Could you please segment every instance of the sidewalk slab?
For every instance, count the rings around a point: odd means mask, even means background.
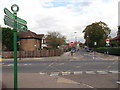
[[[78,84],[78,83],[68,79],[62,78],[62,79],[61,81],[61,77],[55,76],[51,76],[44,74],[43,75],[36,73],[18,73],[18,88],[89,88],[83,85]],[[14,80],[13,74],[11,73],[4,73],[3,77],[3,81],[6,87],[9,88],[13,88],[14,86],[13,82]],[[66,83],[67,82],[69,83]]]

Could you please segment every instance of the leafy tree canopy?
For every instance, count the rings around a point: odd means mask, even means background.
[[[66,40],[65,36],[64,36],[57,32],[48,32],[46,38],[46,42],[48,47],[51,48],[58,48],[58,46],[65,44],[65,40]]]
[[[89,25],[83,30],[84,35],[84,39],[87,41],[85,42],[89,47],[93,47],[94,46],[94,42],[97,42],[97,46],[104,46],[105,45],[105,41],[108,36],[109,35],[111,31],[107,24],[103,22],[99,21],[101,22],[96,22]]]
[[[2,30],[2,46],[3,50],[12,51],[13,49],[13,31],[9,28],[7,28],[3,27]]]

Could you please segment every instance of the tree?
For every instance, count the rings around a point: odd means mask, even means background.
[[[59,47],[57,46],[60,46],[64,44],[65,44],[65,42],[66,38],[64,36],[57,32],[48,32],[48,33],[45,40],[46,40],[46,45],[47,43],[48,48],[52,48],[55,49]]]
[[[103,46],[105,46],[105,41],[108,36],[109,35],[111,31],[107,24],[103,22],[99,21],[101,22],[96,22],[89,25],[83,30],[84,35],[84,39],[86,40],[85,44],[90,47],[94,47],[94,42],[96,42],[98,47]]]
[[[3,27],[2,30],[2,46],[3,50],[9,51],[13,51],[13,31],[9,28],[7,28]]]
[[[13,42],[13,36],[14,38],[13,34],[13,30],[12,29],[7,27],[8,28],[5,27],[0,28],[2,29],[2,50],[5,51],[13,51],[14,47]],[[19,35],[17,33],[17,41],[19,41]],[[19,44],[17,42],[17,47],[18,45],[17,50],[19,50]]]

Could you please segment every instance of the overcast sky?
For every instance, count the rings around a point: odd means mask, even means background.
[[[83,34],[82,32],[85,28],[88,25],[92,23],[101,21],[106,23],[110,28],[112,30],[111,33],[112,37],[115,37],[116,35],[118,23],[118,1],[120,0],[0,0],[0,25],[5,27],[3,19],[4,17],[4,13],[3,9],[6,7],[7,8],[12,12],[10,9],[11,9],[11,5],[16,4],[20,7],[19,8],[18,17],[19,17],[27,21],[27,23],[28,29],[39,34],[45,34],[49,31],[53,31],[60,32],[61,34],[66,36],[67,40],[72,41],[76,40],[75,39],[75,32],[77,32],[76,35],[78,41],[84,42]]]

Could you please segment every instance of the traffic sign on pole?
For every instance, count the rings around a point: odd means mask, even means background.
[[[4,8],[4,13],[7,15],[4,15],[4,21],[5,25],[7,25],[13,28],[14,34],[14,90],[17,90],[17,86],[18,88],[17,84],[18,86],[17,73],[17,30],[21,30],[26,31],[27,29],[27,25],[26,27],[27,22],[24,20],[18,17],[17,16],[17,12],[19,11],[19,7],[15,4],[11,6],[11,10],[13,11],[13,15],[7,8]]]
[[[108,39],[106,39],[106,43],[110,43],[110,40]]]
[[[4,21],[5,25],[7,25],[13,28],[14,28],[14,20],[9,17],[6,15],[4,15]]]
[[[7,8],[4,8],[4,13],[12,19],[15,19],[15,15],[10,12]],[[22,23],[22,24],[26,24],[28,23],[24,20],[18,17],[17,17],[16,21]]]
[[[4,15],[4,21],[5,25],[7,25],[13,28],[14,28],[14,26],[15,20],[6,15]],[[27,31],[27,26],[24,24],[17,22],[17,30],[26,31]]]

